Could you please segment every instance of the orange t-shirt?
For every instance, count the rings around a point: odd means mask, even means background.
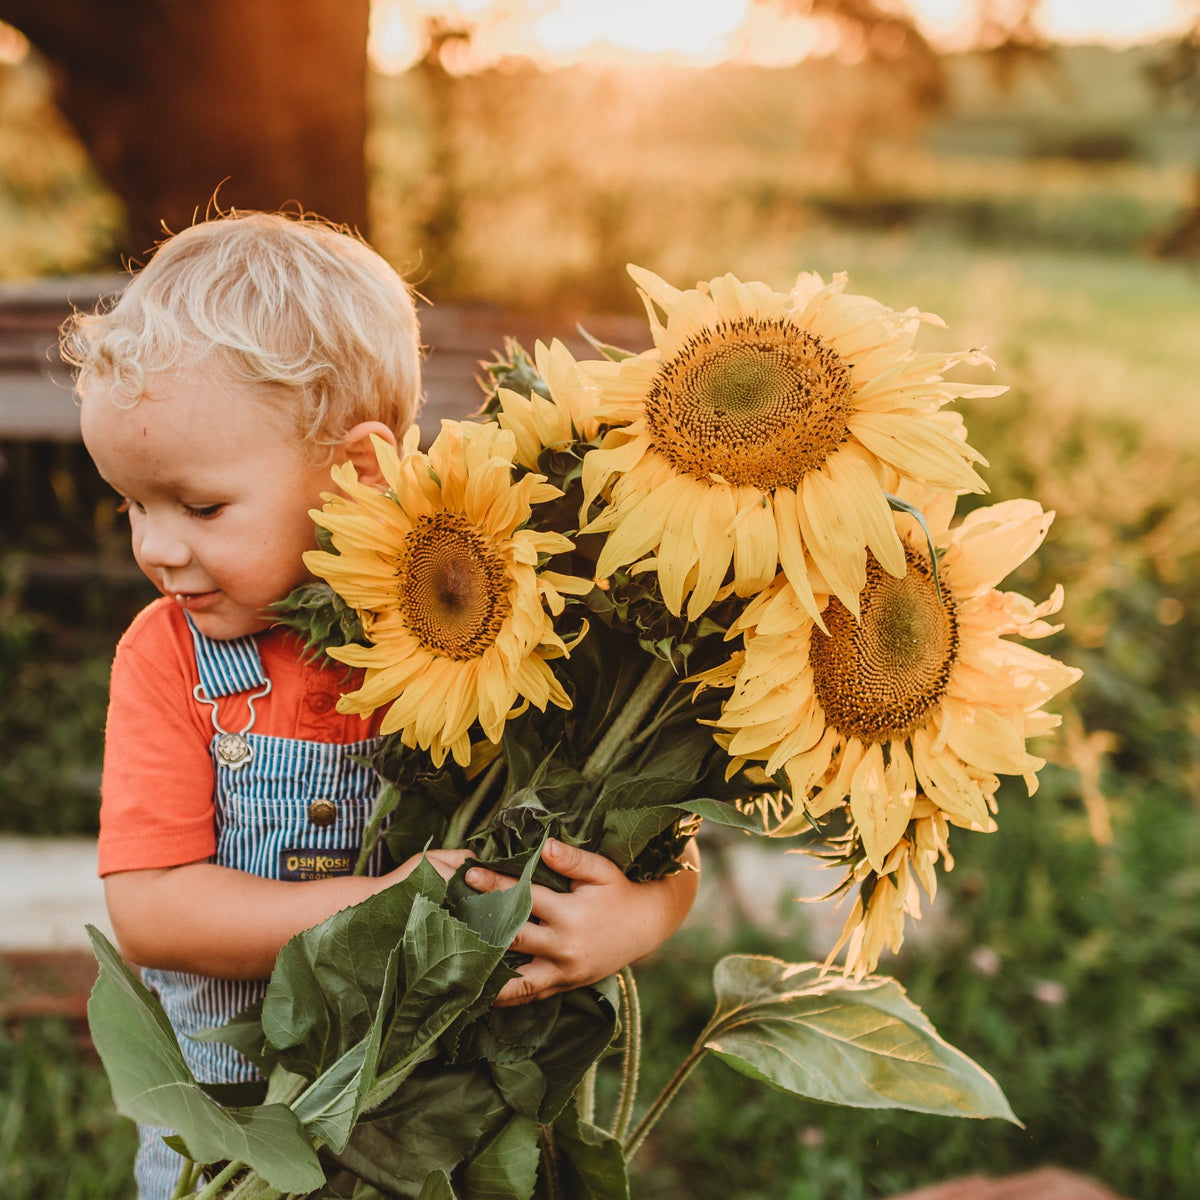
[[[99,874],[173,866],[206,859],[215,854],[214,797],[215,774],[209,748],[214,732],[211,707],[194,699],[193,690],[199,681],[192,637],[182,610],[172,600],[163,597],[149,605],[134,620],[118,645],[112,669],[101,792]],[[375,737],[383,712],[366,719],[336,712],[337,696],[357,686],[362,676],[336,663],[310,664],[303,661],[301,640],[287,630],[273,629],[256,637],[263,670],[273,689],[255,702],[253,733],[342,745]],[[250,717],[244,693],[218,700],[219,722],[225,731],[242,731]]]

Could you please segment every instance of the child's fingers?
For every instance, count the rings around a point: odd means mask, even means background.
[[[466,872],[465,881],[470,887],[479,892],[490,892],[507,890],[518,882],[515,878],[480,867],[474,867]]]
[[[558,873],[578,883],[602,885],[618,881],[624,878],[623,872],[608,858],[562,842],[556,839],[548,839],[542,853],[543,861]]]
[[[502,988],[495,1002],[496,1007],[514,1006],[545,998],[567,989],[570,985],[564,982],[561,973],[550,963],[545,960],[536,960],[521,969],[520,975],[515,979],[509,980]]]
[[[559,949],[557,934],[550,927],[533,922],[526,922],[510,944],[510,950],[536,958],[554,959]]]

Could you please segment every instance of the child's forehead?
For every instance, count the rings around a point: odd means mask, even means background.
[[[82,424],[86,435],[89,428],[109,443],[150,439],[159,453],[201,457],[220,454],[224,447],[251,445],[294,448],[298,456],[307,456],[308,450],[300,435],[292,406],[271,387],[247,383],[209,370],[162,373],[147,376],[138,395],[128,396],[110,379],[90,379],[80,389]]]

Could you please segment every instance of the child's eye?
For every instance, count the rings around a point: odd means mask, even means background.
[[[142,507],[140,503],[124,496],[117,507],[117,513],[124,514],[133,511],[142,512]]]
[[[225,506],[224,504],[212,504],[214,505],[196,506],[189,505],[185,507],[190,516],[203,520],[212,518],[216,516],[222,511]]]

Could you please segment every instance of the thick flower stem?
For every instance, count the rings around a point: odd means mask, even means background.
[[[199,1179],[202,1171],[202,1164],[192,1162],[189,1160],[185,1160],[178,1182],[172,1196],[172,1200],[179,1200],[190,1195]]]
[[[582,774],[585,781],[592,783],[601,778],[618,759],[637,730],[639,725],[662,691],[676,677],[671,664],[655,657],[645,674],[583,767]]]
[[[549,1200],[563,1200],[558,1164],[558,1157],[551,1126],[541,1125],[538,1132],[538,1138],[540,1153],[540,1161],[546,1194]]]
[[[352,873],[357,876],[365,874],[371,857],[378,845],[384,820],[396,807],[399,797],[393,785],[389,783],[382,787],[373,808],[364,833],[361,848]]]
[[[442,848],[451,849],[459,848],[466,836],[473,818],[495,783],[505,762],[504,755],[498,755],[485,773],[482,779],[470,797],[455,813],[442,840]]]
[[[246,1164],[239,1160],[233,1160],[199,1192],[194,1194],[194,1200],[213,1200],[220,1195],[225,1186],[232,1181],[234,1177],[246,1168]]]
[[[627,965],[618,974],[622,995],[622,1016],[625,1029],[625,1041],[622,1062],[622,1078],[612,1135],[620,1142],[626,1137],[633,1114],[640,1070],[641,1046],[641,1013],[637,987],[631,970]]]
[[[621,1146],[626,1163],[630,1161],[671,1101],[707,1052],[706,1042],[711,1026],[706,1026],[686,1058],[662,1090],[635,1128]]]

